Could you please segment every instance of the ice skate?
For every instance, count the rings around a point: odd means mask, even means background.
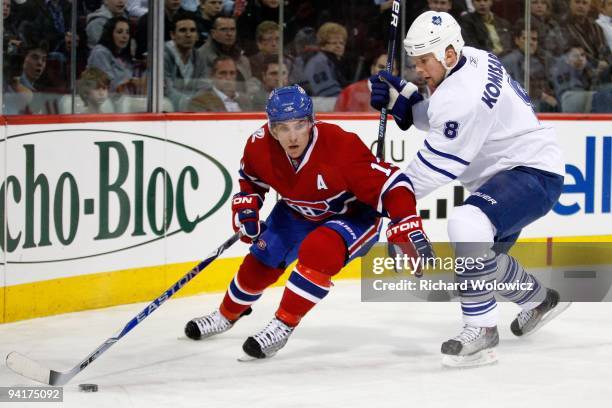
[[[539,305],[533,309],[520,312],[510,326],[512,333],[517,336],[526,336],[531,334],[538,330],[543,326],[570,306],[571,302],[559,302],[559,293],[552,289],[547,289],[546,299]]]
[[[231,321],[223,316],[218,309],[211,313],[211,314],[195,318],[186,323],[185,330],[186,337],[196,340],[201,340],[226,331],[233,327],[233,326],[237,320]],[[252,310],[249,307],[240,317],[250,314]]]
[[[247,354],[239,361],[248,361],[252,359],[260,359],[269,358],[275,355],[280,349],[284,347],[294,329],[276,318],[273,318],[269,324],[262,330],[253,336],[247,338],[243,346],[243,351]]]
[[[458,336],[443,343],[441,347],[441,351],[443,355],[442,364],[449,367],[471,367],[495,363],[497,360],[495,349],[499,342],[497,327],[486,328],[474,327],[469,325],[465,325],[462,331]]]

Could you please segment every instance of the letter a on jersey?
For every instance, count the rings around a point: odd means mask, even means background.
[[[317,189],[320,190],[327,190],[328,188],[325,183],[323,178],[322,175],[318,174],[317,177]]]

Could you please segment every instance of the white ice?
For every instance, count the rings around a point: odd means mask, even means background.
[[[361,303],[359,281],[340,281],[295,331],[286,347],[271,360],[246,363],[237,362],[243,341],[263,327],[273,315],[282,293],[280,288],[269,289],[254,307],[254,313],[240,321],[231,331],[209,340],[195,342],[185,338],[183,328],[186,321],[215,309],[223,296],[219,293],[170,300],[64,387],[64,404],[21,404],[17,406],[103,407],[352,407],[497,407],[609,407],[612,363],[612,303],[576,303],[536,334],[525,339],[514,338],[508,327],[518,309],[513,304],[501,304],[499,362],[492,366],[461,370],[445,369],[440,364],[440,342],[459,332],[461,324],[458,303]],[[140,311],[144,305],[133,304],[116,307],[0,325],[0,352],[3,359],[9,351],[18,351],[54,369],[63,371],[71,368]],[[0,386],[36,385],[11,371],[3,364],[0,370]],[[78,392],[78,383],[94,383],[100,385],[97,393]]]

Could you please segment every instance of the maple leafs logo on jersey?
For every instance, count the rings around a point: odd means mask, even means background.
[[[435,25],[440,25],[442,24],[442,20],[441,16],[437,16],[437,15],[432,17],[432,23]]]

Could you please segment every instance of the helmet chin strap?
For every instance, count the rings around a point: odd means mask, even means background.
[[[445,69],[446,72],[445,73],[444,79],[446,79],[452,70],[459,62],[460,58],[460,54],[457,54],[457,57],[455,62],[451,67],[447,66],[444,58],[440,59],[438,59],[439,61]]]

